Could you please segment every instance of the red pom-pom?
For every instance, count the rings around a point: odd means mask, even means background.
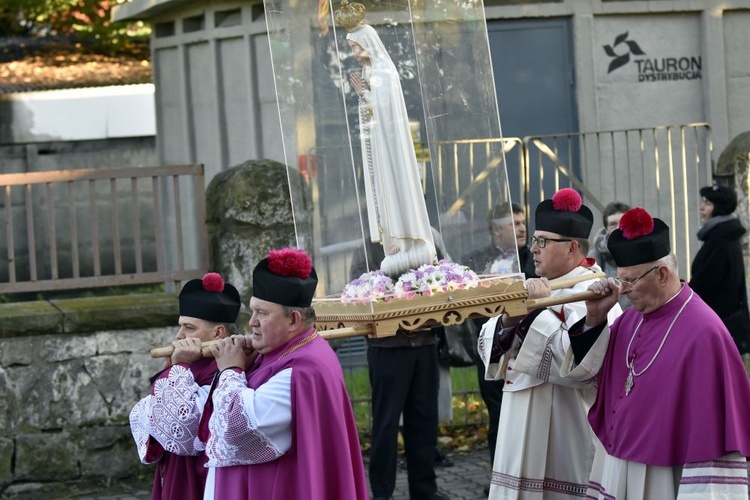
[[[211,272],[213,273],[206,273],[202,279],[202,285],[205,291],[220,293],[224,290],[224,282],[220,274]]]
[[[622,215],[619,223],[619,227],[622,232],[624,238],[630,240],[638,238],[652,233],[654,228],[654,221],[651,215],[644,209],[639,206],[629,210]]]
[[[552,200],[553,208],[558,211],[563,211],[578,212],[583,204],[580,194],[572,188],[563,188],[553,195]]]
[[[306,279],[310,276],[312,269],[312,261],[308,254],[302,250],[296,249],[284,248],[279,250],[271,250],[268,255],[268,268],[272,273],[282,276],[294,276],[302,279]]]

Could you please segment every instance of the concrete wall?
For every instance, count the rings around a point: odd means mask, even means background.
[[[158,165],[155,136],[99,140],[59,142],[38,142],[0,146],[0,173],[20,173],[67,169],[109,168]],[[19,280],[27,280],[30,272],[29,267],[27,212],[24,186],[12,186],[10,199],[11,207],[0,210],[0,222],[5,228],[7,214],[13,218],[15,260],[13,264]],[[66,184],[56,184],[49,190],[56,210],[51,214],[55,218],[58,259],[57,263],[62,277],[72,277],[72,267],[68,192]],[[51,271],[48,196],[45,184],[32,188],[32,208],[36,221],[35,242],[39,279],[49,277]],[[81,271],[83,276],[93,275],[93,243],[91,231],[91,203],[87,186],[77,182],[73,192],[76,206]],[[150,178],[140,182],[139,190],[141,241],[144,269],[155,270],[156,262],[154,223]],[[108,182],[97,182],[97,208],[100,221],[99,234],[101,247],[99,256],[105,273],[113,273],[114,265],[110,203],[110,187]],[[133,234],[133,211],[130,179],[123,179],[118,184],[118,206],[120,230],[123,236]],[[132,238],[123,237],[121,241],[124,270],[135,272],[135,244]],[[7,237],[0,239],[0,281],[8,281],[9,273]]]
[[[485,0],[487,18],[571,17],[574,25],[574,73],[577,87],[580,130],[587,131],[684,123],[688,121],[704,121],[712,124],[715,159],[732,138],[750,128],[750,115],[746,111],[750,100],[747,87],[748,69],[748,35],[743,27],[750,15],[750,5],[744,0],[728,0],[718,5],[713,0],[645,1],[565,0],[558,3],[540,3],[532,5],[501,6],[491,0]],[[682,57],[699,58],[703,67],[700,78],[678,80],[640,81],[637,59],[661,59]],[[628,41],[636,41],[646,55],[638,56],[631,53],[629,63],[609,73],[610,58],[605,52],[604,46],[610,45],[619,56],[629,52],[624,41],[615,47],[616,37],[626,32]]]
[[[578,117],[581,131],[662,125],[701,121],[712,124],[715,158],[733,136],[750,129],[750,50],[750,36],[745,28],[750,20],[750,7],[745,0],[726,0],[719,7],[714,0],[647,1],[565,0],[558,2],[527,2],[511,5],[499,0],[484,0],[487,20],[563,17],[573,21],[575,55],[570,69],[576,80]],[[283,161],[272,74],[262,6],[257,0],[213,1],[135,0],[116,11],[115,18],[144,18],[155,28],[152,40],[157,102],[157,123],[160,159],[165,162],[198,162],[207,164],[207,182],[216,172],[251,158],[270,158]],[[701,74],[690,79],[652,81],[640,80],[638,59],[662,61],[670,58],[700,61]],[[603,48],[609,44],[619,56],[629,52],[625,41],[614,46],[618,35],[627,33],[627,41],[636,42],[646,55],[632,55],[627,65],[608,72],[611,59]],[[291,166],[297,159],[287,159]]]
[[[156,91],[158,151],[161,163],[202,163],[206,165],[207,183],[220,171],[248,160],[266,158],[284,162],[265,20],[249,2],[183,2],[167,14],[151,19],[153,33],[151,41]]]
[[[11,144],[47,141],[72,141],[130,137],[153,136],[155,132],[154,86],[150,84],[137,85],[127,85],[4,94],[0,95],[0,144]]]
[[[722,42],[725,49],[725,64],[727,119],[730,140],[743,132],[750,131],[750,31],[748,27],[750,23],[750,10],[728,11],[722,18],[713,21],[717,25],[716,30],[724,35],[717,42],[717,46]],[[724,97],[720,92],[718,98]]]
[[[146,136],[98,140],[72,141],[49,141],[25,143],[0,144],[0,174],[19,173],[66,169],[103,168],[112,168],[134,166],[153,166],[159,164],[156,149],[156,138],[152,135]]]

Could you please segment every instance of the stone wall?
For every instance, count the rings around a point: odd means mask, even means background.
[[[214,177],[206,189],[206,212],[211,270],[218,272],[237,288],[245,305],[252,294],[252,271],[257,263],[267,256],[269,250],[285,247],[301,247],[312,254],[312,248],[304,246],[306,241],[311,246],[312,220],[313,207],[309,188],[304,178],[299,172],[273,160],[251,160],[223,171]],[[294,193],[294,212],[290,192]]]
[[[174,336],[178,313],[177,298],[171,295],[141,295],[7,304],[0,304],[0,452],[0,494],[11,494],[49,487],[50,483],[116,479],[131,476],[145,470],[139,461],[129,428],[128,415],[135,403],[150,391],[149,378],[161,368],[161,361],[150,359],[149,349],[169,344]]]

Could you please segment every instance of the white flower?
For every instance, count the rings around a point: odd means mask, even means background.
[[[459,289],[468,289],[478,285],[479,279],[475,272],[465,266],[446,260],[442,260],[436,265],[430,264],[424,265],[401,276],[395,285],[394,292],[396,297],[409,299],[418,294],[427,295]]]
[[[378,299],[387,300],[392,296],[394,284],[391,278],[379,270],[367,272],[345,286],[342,295],[342,302],[370,302]]]
[[[441,260],[437,265],[431,264],[422,265],[418,269],[409,271],[400,276],[395,286],[392,279],[379,270],[365,273],[345,286],[342,295],[342,302],[370,302],[378,300],[387,301],[394,297],[408,299],[418,295],[430,296],[436,293],[473,288],[479,284],[479,279],[476,273],[467,267],[447,260]]]

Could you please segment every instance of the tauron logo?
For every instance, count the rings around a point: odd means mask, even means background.
[[[626,32],[617,36],[612,46],[608,45],[603,46],[605,52],[609,57],[613,58],[609,65],[608,74],[630,62],[630,54],[638,56],[646,55],[636,42],[632,40],[627,40],[628,36],[628,32]],[[621,55],[618,55],[614,48],[623,43],[627,45],[627,52]]]

